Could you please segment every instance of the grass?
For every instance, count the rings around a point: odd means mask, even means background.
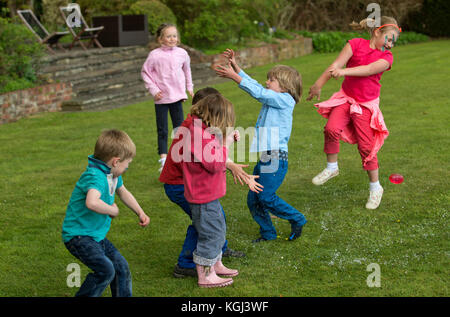
[[[319,188],[311,184],[311,178],[324,167],[323,132],[324,120],[304,97],[295,109],[293,131],[289,145],[289,171],[279,192],[281,197],[304,213],[308,220],[301,238],[292,243],[285,240],[290,231],[289,223],[280,219],[273,219],[280,238],[274,241],[253,245],[250,241],[258,236],[258,229],[246,206],[246,189],[228,179],[227,194],[221,201],[227,214],[229,246],[248,254],[244,259],[225,259],[225,264],[240,271],[232,287],[208,290],[197,288],[195,278],[176,279],[171,276],[189,221],[180,208],[168,201],[158,180],[154,105],[150,101],[104,112],[74,113],[46,113],[0,126],[0,144],[2,180],[0,184],[0,296],[55,296],[60,297],[73,296],[77,289],[67,287],[67,265],[78,262],[65,248],[61,239],[61,226],[70,195],[77,180],[85,168],[101,129],[118,128],[127,131],[137,145],[137,155],[124,177],[124,182],[151,218],[151,224],[145,229],[139,227],[136,216],[119,201],[120,214],[113,222],[108,236],[129,262],[133,276],[133,296],[217,296],[221,297],[250,296],[288,297],[307,296],[449,296],[449,290],[449,131],[450,113],[448,93],[449,40],[403,46],[394,49],[394,67],[382,77],[381,106],[390,134],[379,154],[381,183],[386,190],[381,205],[375,212],[364,208],[368,195],[368,181],[355,146],[342,144],[339,160],[341,175]],[[237,125],[245,128],[254,125],[261,106],[231,82],[214,85],[234,103],[237,115]],[[322,71],[337,56],[333,54],[315,54],[282,62],[297,68],[303,75],[304,95]],[[366,283],[369,263],[379,263],[381,271],[381,287],[369,288]],[[272,65],[246,70],[261,82]],[[326,98],[339,88],[340,82],[332,80],[323,88],[322,99]],[[401,173],[406,181],[399,185],[390,184],[387,177],[392,173]],[[89,271],[81,265],[82,280]],[[187,113],[190,100],[184,104]],[[256,163],[250,163],[249,172]],[[110,296],[109,288],[104,295]]]

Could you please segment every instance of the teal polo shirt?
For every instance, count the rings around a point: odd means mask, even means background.
[[[62,228],[62,237],[64,242],[67,242],[76,236],[89,236],[98,242],[104,239],[109,230],[111,223],[111,218],[109,215],[101,214],[91,210],[86,207],[86,200],[87,192],[91,189],[97,189],[101,194],[101,200],[110,205],[114,204],[115,191],[123,185],[122,177],[114,178],[108,166],[103,161],[96,159],[92,155],[88,157],[88,166],[77,182],[73,191],[67,208],[65,217]]]

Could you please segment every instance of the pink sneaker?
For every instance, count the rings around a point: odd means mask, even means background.
[[[230,269],[224,266],[222,262],[223,261],[217,261],[214,266],[214,269],[217,275],[220,275],[226,277],[233,277],[238,275],[239,274],[238,270]]]
[[[206,266],[196,265],[197,272],[198,276],[198,283],[199,287],[206,288],[224,287],[232,284],[234,279],[230,278],[221,278],[216,275],[214,268],[214,266],[208,267],[210,266]]]

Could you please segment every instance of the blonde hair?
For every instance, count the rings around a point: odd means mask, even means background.
[[[164,23],[160,25],[156,31],[156,36],[155,38],[158,43],[160,43],[160,40],[164,34],[164,32],[167,28],[172,27],[173,27],[176,29],[177,33],[177,44],[180,44],[180,35],[176,26],[177,25],[175,25],[171,23]]]
[[[123,131],[114,129],[103,131],[97,140],[96,145],[95,143],[94,157],[104,162],[108,162],[111,158],[115,157],[119,157],[121,161],[132,158],[136,155],[136,146],[128,135]]]
[[[302,94],[302,78],[300,73],[294,68],[289,66],[283,65],[276,65],[268,72],[267,77],[277,79],[280,85],[280,88],[287,91],[294,99],[297,104],[300,99]]]
[[[379,28],[381,26],[388,24],[392,24],[396,25],[394,26],[389,25],[382,28],[380,30],[383,34],[389,31],[390,31],[394,30],[399,31],[398,24],[396,20],[394,18],[386,16],[381,16],[380,21],[380,25],[375,25],[375,19],[369,18],[364,19],[357,23],[353,21],[350,25],[353,29],[358,30],[367,30],[372,38],[374,35],[375,30]]]
[[[219,93],[215,93],[206,96],[200,100],[192,106],[190,111],[191,115],[194,115],[201,119],[208,127],[220,129],[223,135],[227,135],[226,134],[227,127],[234,127],[235,121],[235,115],[234,108],[231,102]]]

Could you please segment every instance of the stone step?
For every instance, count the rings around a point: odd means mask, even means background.
[[[62,82],[66,82],[68,81],[72,83],[75,91],[79,85],[84,84],[95,84],[108,79],[116,77],[120,80],[120,78],[129,74],[140,74],[141,67],[140,63],[127,63],[122,64],[106,69],[101,69],[89,71],[81,71],[76,73],[75,71],[69,71],[63,76],[56,78],[58,80]]]
[[[115,89],[122,89],[131,86],[136,86],[145,87],[142,78],[141,80],[140,71],[135,73],[131,73],[123,76],[114,76],[110,78],[104,80],[98,81],[93,85],[89,82],[82,82],[72,87],[76,96],[88,95],[92,93],[103,92],[107,93]]]
[[[127,64],[134,63],[142,65],[145,62],[147,55],[143,54],[137,55],[111,56],[105,56],[101,58],[93,59],[89,59],[81,61],[70,61],[64,64],[48,64],[41,67],[40,74],[49,75],[53,78],[57,79],[63,77],[68,75],[66,74],[77,74],[85,71],[89,71],[101,69],[107,69],[119,65],[127,63]]]
[[[64,53],[59,52],[59,53],[45,56],[42,61],[44,64],[59,65],[65,65],[67,64],[100,59],[101,60],[105,57],[109,57],[113,56],[120,57],[127,55],[137,55],[135,54],[143,55],[147,54],[148,56],[149,51],[148,47],[144,46],[132,46],[128,47],[120,47],[97,49],[90,49],[86,51],[82,50],[76,50],[68,51]]]
[[[151,99],[151,97],[143,85],[137,87],[133,85],[125,88],[121,88],[111,89],[108,93],[102,92],[92,93],[88,95],[82,96],[77,96],[73,98],[69,101],[62,103],[62,111],[82,111],[92,109],[110,107],[115,107],[119,103],[126,101],[141,99]]]
[[[94,76],[99,76],[103,73],[107,74],[113,71],[120,69],[126,70],[135,69],[140,69],[145,60],[145,59],[134,59],[124,59],[120,61],[110,63],[86,64],[83,65],[81,64],[74,66],[63,67],[59,66],[46,69],[43,69],[40,74],[52,78],[53,80],[66,81],[70,81],[82,78],[91,79],[96,77]]]

